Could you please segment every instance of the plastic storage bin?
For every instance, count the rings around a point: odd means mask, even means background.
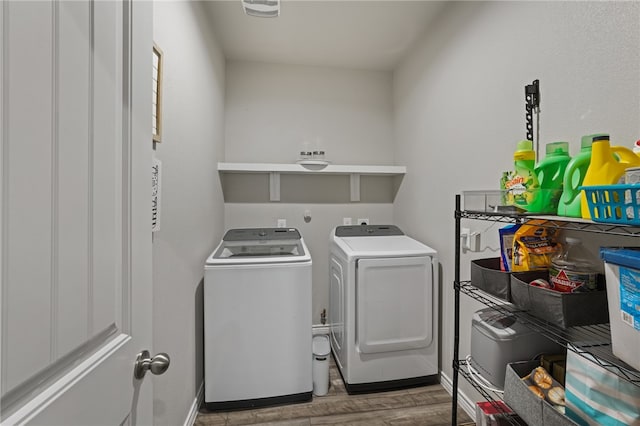
[[[513,303],[535,317],[563,328],[597,324],[609,322],[609,317],[607,303],[607,291],[578,292],[574,293],[563,293],[541,287],[533,286],[528,283],[539,278],[549,280],[548,271],[530,271],[532,272],[515,273],[511,274],[511,295]]]
[[[544,336],[532,330],[521,322],[514,316],[509,316],[490,308],[485,308],[474,313],[472,317],[471,352],[471,366],[476,369],[481,376],[489,381],[498,388],[503,389],[505,381],[505,369],[508,363],[525,360],[529,360],[540,354],[547,353],[559,353],[563,351],[562,347]]]
[[[312,346],[313,348],[313,369],[312,367],[313,394],[317,396],[323,396],[328,393],[329,379],[329,362],[330,344],[328,336],[324,335],[313,336]]]
[[[494,296],[507,301],[511,302],[510,277],[511,273],[500,270],[500,258],[494,258],[476,259],[471,262],[471,284],[476,287]]]
[[[640,371],[640,358],[639,354],[640,344],[640,250],[601,248],[601,255],[605,262],[605,273],[613,354],[636,369]]]
[[[474,190],[470,191],[462,191],[463,199],[463,207],[465,211],[488,212],[494,212],[503,211],[506,191],[500,190]]]
[[[590,215],[592,220],[596,222],[625,224],[632,225],[640,225],[640,185],[620,184],[616,185],[592,186],[585,186],[581,187],[585,192]]]

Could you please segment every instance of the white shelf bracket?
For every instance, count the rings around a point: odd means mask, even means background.
[[[270,196],[270,201],[280,201],[280,172],[270,172],[269,176]]]
[[[350,174],[350,193],[351,201],[354,202],[359,202],[360,200],[360,174],[352,173],[354,174]]]

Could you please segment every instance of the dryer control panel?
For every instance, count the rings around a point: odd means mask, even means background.
[[[392,236],[405,235],[397,226],[393,225],[356,225],[354,226],[340,226],[336,227],[335,235],[338,237],[351,237],[374,236]]]
[[[223,238],[224,241],[250,241],[273,240],[299,240],[301,236],[298,230],[294,228],[240,228],[238,229],[231,229],[227,231]]]

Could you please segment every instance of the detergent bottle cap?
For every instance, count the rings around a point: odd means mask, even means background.
[[[547,156],[552,155],[567,155],[569,151],[569,146],[568,142],[551,142],[553,143],[548,143],[546,146],[546,154]]]
[[[610,138],[609,134],[594,134],[592,140],[593,142],[604,141],[609,141],[610,139]]]
[[[591,150],[592,142],[594,135],[586,135],[581,137],[581,151]]]
[[[529,140],[522,140],[517,143],[517,148],[514,154],[514,161],[535,161],[535,156],[536,158],[535,152],[533,149],[533,142]]]
[[[640,140],[637,140],[634,145],[633,149],[634,153],[640,153]]]
[[[517,151],[529,151],[533,150],[533,142],[529,140],[522,140],[517,143]]]

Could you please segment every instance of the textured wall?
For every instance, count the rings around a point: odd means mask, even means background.
[[[202,313],[202,286],[204,261],[222,235],[224,207],[216,164],[224,158],[224,90],[225,60],[204,17],[203,5],[198,2],[173,1],[169,2],[154,2],[154,40],[164,52],[164,66],[163,141],[156,146],[155,156],[162,161],[161,230],[154,234],[153,248],[154,310],[154,352],[167,352],[171,358],[171,367],[163,376],[154,376],[154,425],[176,425],[183,424],[203,380]]]

